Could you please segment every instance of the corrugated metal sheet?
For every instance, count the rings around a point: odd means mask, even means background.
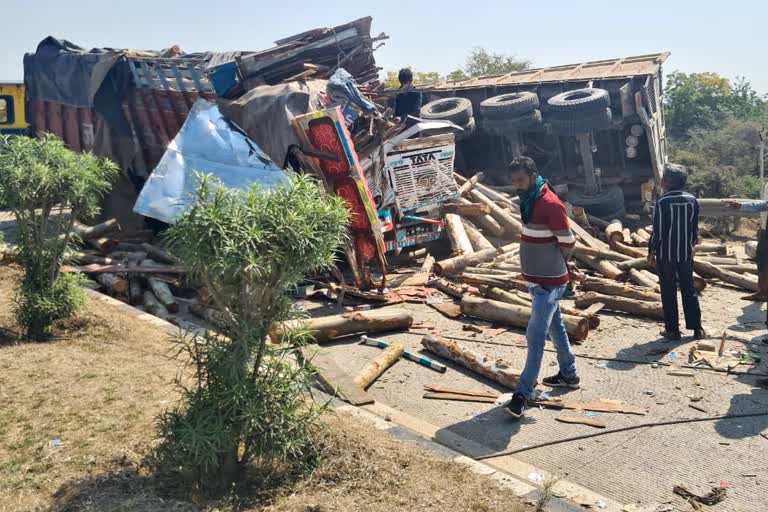
[[[653,75],[657,73],[661,64],[670,56],[669,52],[652,54],[574,64],[533,69],[501,75],[490,75],[460,80],[450,80],[429,84],[419,88],[423,90],[449,90],[471,88],[478,88],[511,85],[547,83],[569,81],[584,81],[600,79],[611,79],[649,75]]]

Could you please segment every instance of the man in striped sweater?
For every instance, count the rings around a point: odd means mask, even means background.
[[[693,263],[694,247],[698,240],[698,227],[699,207],[697,199],[683,189],[687,181],[687,171],[684,166],[673,164],[665,164],[662,185],[664,192],[656,202],[653,212],[653,228],[648,247],[648,259],[651,263],[655,262],[659,279],[666,328],[660,333],[665,339],[677,341],[681,339],[678,314],[677,291],[678,285],[681,293],[684,315],[687,328],[694,331],[694,338],[698,339],[707,336],[702,326],[700,306],[693,282]]]
[[[534,392],[542,362],[545,340],[548,333],[556,348],[559,371],[556,375],[542,379],[546,386],[578,389],[580,380],[576,373],[575,360],[561,315],[559,303],[570,277],[569,260],[575,244],[575,239],[563,204],[538,173],[535,162],[527,157],[517,157],[510,163],[509,170],[512,184],[518,192],[523,228],[520,246],[520,255],[523,277],[527,281],[532,300],[532,313],[527,328],[527,354],[525,366],[515,393],[504,411],[515,418],[523,417],[527,400],[534,398]]]

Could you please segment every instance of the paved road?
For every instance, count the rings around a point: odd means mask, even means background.
[[[516,457],[625,504],[636,503],[653,507],[671,502],[675,510],[690,510],[690,506],[672,494],[673,485],[683,485],[695,492],[705,492],[722,481],[729,487],[727,500],[708,511],[768,511],[768,440],[759,434],[768,432],[768,416],[758,418],[705,422],[630,431],[523,452]],[[729,349],[750,349],[763,355],[763,363],[752,367],[740,366],[738,376],[697,370],[695,378],[669,376],[664,366],[653,368],[653,361],[670,362],[669,351],[684,357],[692,340],[674,344],[657,339],[660,326],[652,322],[610,314],[601,315],[603,325],[575,350],[582,355],[642,361],[638,363],[578,359],[583,388],[567,394],[570,400],[616,399],[649,408],[648,416],[599,413],[595,418],[614,428],[655,421],[768,410],[768,390],[757,387],[758,373],[768,374],[768,346],[763,345],[765,311],[739,298],[745,293],[731,288],[709,286],[703,299],[704,317],[709,331],[719,337],[725,329],[744,342],[728,339]],[[511,421],[493,404],[423,400],[423,384],[437,384],[460,388],[508,391],[452,365],[446,375],[437,373],[403,360],[390,369],[370,390],[377,400],[438,426],[441,432],[453,432],[482,445],[481,455],[594,432],[592,427],[556,422],[559,411],[535,409],[521,422]],[[522,342],[522,331],[508,331],[489,339],[480,333],[471,341],[460,342],[492,357],[503,357],[522,367],[526,349],[481,342],[512,344]],[[379,349],[359,345],[354,337],[333,344],[328,348],[340,366],[355,374]],[[449,320],[425,305],[405,305],[419,321],[432,324],[443,334],[470,339],[473,333],[462,330],[462,322]],[[394,333],[380,338],[403,342],[407,348],[419,350],[420,335],[410,333]],[[689,395],[701,395],[706,414],[690,407]],[[554,353],[546,354],[543,373],[555,373]]]

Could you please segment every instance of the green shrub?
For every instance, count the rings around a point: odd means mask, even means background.
[[[83,303],[84,295],[78,285],[79,277],[60,274],[60,268],[66,251],[72,240],[72,224],[76,218],[87,218],[98,213],[100,199],[108,192],[118,169],[114,163],[87,153],[76,153],[69,150],[60,139],[51,136],[35,139],[22,136],[1,136],[0,141],[0,202],[14,213],[17,223],[18,258],[25,269],[17,290],[16,316],[26,336],[39,340],[47,335],[53,322],[72,316]]]
[[[177,380],[183,393],[179,404],[159,417],[161,442],[150,461],[160,473],[189,480],[195,493],[218,494],[229,490],[251,468],[258,471],[263,480],[307,470],[317,455],[313,435],[321,408],[306,397],[311,370],[301,351],[307,333],[292,331],[269,344],[267,336],[273,323],[298,316],[285,290],[299,282],[306,272],[332,263],[337,248],[343,240],[347,212],[340,199],[326,195],[307,177],[295,177],[289,186],[262,192],[256,187],[246,191],[227,189],[210,177],[201,175],[193,206],[167,231],[170,247],[195,278],[206,285],[223,318],[219,332],[179,339],[180,353],[191,360],[191,371]]]

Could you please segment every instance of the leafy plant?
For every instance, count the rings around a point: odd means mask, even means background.
[[[118,170],[116,164],[88,153],[76,153],[69,150],[59,138],[47,135],[40,139],[17,136],[0,136],[0,202],[13,212],[17,220],[19,252],[18,257],[25,271],[19,284],[16,303],[16,315],[27,336],[39,340],[47,335],[53,322],[72,316],[83,303],[84,297],[78,276],[60,274],[60,268],[66,251],[72,240],[72,226],[75,218],[88,218],[98,213],[100,200],[111,188],[111,183]]]
[[[321,408],[306,398],[311,369],[301,352],[307,337],[304,331],[290,331],[269,342],[268,335],[273,323],[298,316],[285,292],[301,280],[307,271],[331,264],[345,233],[347,210],[339,198],[325,195],[309,177],[294,177],[289,186],[266,191],[254,187],[247,191],[227,189],[211,176],[199,176],[194,205],[167,231],[170,247],[196,279],[206,285],[223,319],[219,332],[179,339],[180,352],[191,360],[192,373],[178,380],[182,391],[181,403],[159,416],[159,430],[163,440],[151,460],[158,470],[190,479],[195,492],[215,495],[226,491],[239,481],[248,467],[256,468],[264,479],[310,468],[317,454],[312,438]]]

